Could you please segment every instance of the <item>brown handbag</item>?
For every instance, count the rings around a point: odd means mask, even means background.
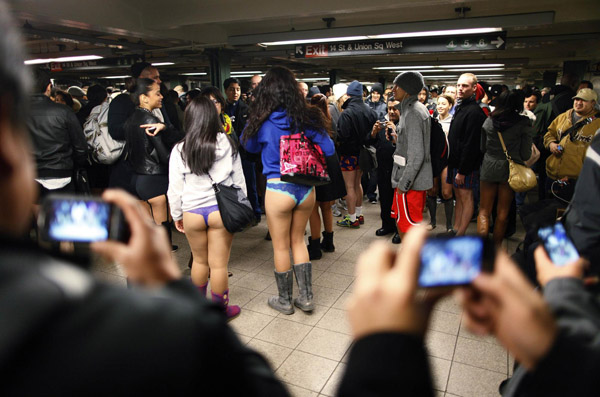
[[[509,164],[509,175],[508,182],[510,187],[516,192],[525,192],[534,188],[537,184],[537,180],[535,174],[531,168],[514,162],[508,152],[500,132],[498,131],[498,135],[505,155]]]

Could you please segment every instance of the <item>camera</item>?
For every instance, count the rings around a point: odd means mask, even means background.
[[[89,243],[97,241],[114,240],[125,242],[129,240],[130,232],[129,227],[120,209],[98,198],[83,196],[60,194],[50,194],[43,200],[38,217],[38,228],[41,240],[47,242],[58,242]]]
[[[492,272],[495,258],[495,250],[493,242],[479,236],[461,236],[459,237],[438,237],[428,238],[422,248],[420,256],[421,263],[418,281],[419,286],[423,288],[469,285],[481,272]]]

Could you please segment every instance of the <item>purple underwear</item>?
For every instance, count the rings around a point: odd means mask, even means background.
[[[208,226],[208,217],[211,213],[219,210],[219,209],[218,205],[211,205],[213,206],[203,207],[198,208],[188,211],[186,212],[188,212],[200,215],[202,215],[204,219],[206,225]]]

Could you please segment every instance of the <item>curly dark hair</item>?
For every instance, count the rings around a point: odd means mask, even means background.
[[[327,122],[323,112],[316,107],[308,106],[305,99],[299,89],[297,81],[292,71],[285,67],[277,66],[269,70],[261,82],[254,91],[256,99],[250,104],[248,122],[243,135],[244,141],[256,135],[263,123],[274,110],[281,108],[286,111],[292,133],[296,133],[307,129],[311,129],[326,134]]]

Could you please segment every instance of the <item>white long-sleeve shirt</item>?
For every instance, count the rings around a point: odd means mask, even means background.
[[[198,208],[218,205],[209,175],[197,175],[192,173],[187,165],[183,162],[181,151],[183,143],[179,143],[173,149],[170,157],[169,170],[169,179],[168,196],[171,214],[174,220],[182,219],[183,213]],[[245,181],[239,154],[234,156],[231,145],[225,134],[218,132],[216,147],[215,160],[209,172],[215,183],[223,183],[227,185],[235,185],[241,188],[247,194]]]

